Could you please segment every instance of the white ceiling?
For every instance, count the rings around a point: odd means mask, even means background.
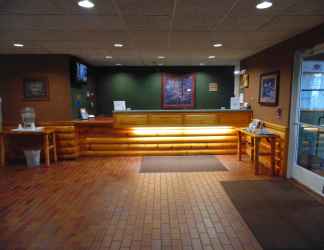
[[[124,65],[149,65],[160,63],[167,65],[198,65],[202,62],[207,65],[232,64],[265,48],[269,47],[294,35],[307,30],[324,22],[324,0],[273,0],[274,6],[267,10],[259,10],[255,8],[256,0],[95,0],[95,9],[81,9],[77,4],[77,0],[0,0],[0,54],[15,54],[19,53],[38,54],[71,54],[79,57],[95,65],[113,65],[118,62]],[[124,42],[126,47],[117,49],[112,46],[114,42]],[[213,41],[223,43],[223,47],[214,49],[211,45]],[[11,45],[15,42],[20,42],[24,44],[25,48],[15,48]],[[217,59],[211,60],[206,59],[210,55],[215,55]],[[158,55],[167,56],[164,60],[157,60]],[[110,55],[114,58],[110,60],[104,59],[105,55]]]

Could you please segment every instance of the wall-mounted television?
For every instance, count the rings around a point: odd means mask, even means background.
[[[84,64],[77,62],[75,64],[75,81],[79,82],[86,83],[88,79],[88,67]]]

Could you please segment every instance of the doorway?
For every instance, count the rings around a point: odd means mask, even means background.
[[[323,46],[318,46],[313,49],[304,51],[300,51],[296,53],[295,57],[294,74],[292,88],[291,115],[290,129],[289,164],[289,171],[288,176],[295,179],[320,195],[324,196],[324,53]]]

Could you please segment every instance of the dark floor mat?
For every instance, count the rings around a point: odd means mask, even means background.
[[[227,171],[223,164],[214,156],[210,155],[199,155],[195,156],[147,156],[143,157],[143,159],[140,170],[141,173],[154,173],[175,172],[194,172],[223,171]]]
[[[227,181],[221,183],[237,209],[261,245],[266,250],[281,250],[285,249],[296,250],[324,250],[324,205],[313,197],[291,183],[287,181]]]

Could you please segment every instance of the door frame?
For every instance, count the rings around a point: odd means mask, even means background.
[[[290,118],[289,131],[288,169],[287,173],[287,177],[291,178],[296,180],[320,195],[324,197],[324,177],[302,167],[297,164],[298,144],[299,135],[300,107],[300,91],[302,72],[302,68],[303,58],[321,53],[324,53],[324,44],[320,44],[311,49],[306,50],[302,50],[296,51],[294,58],[293,73],[291,92]]]

